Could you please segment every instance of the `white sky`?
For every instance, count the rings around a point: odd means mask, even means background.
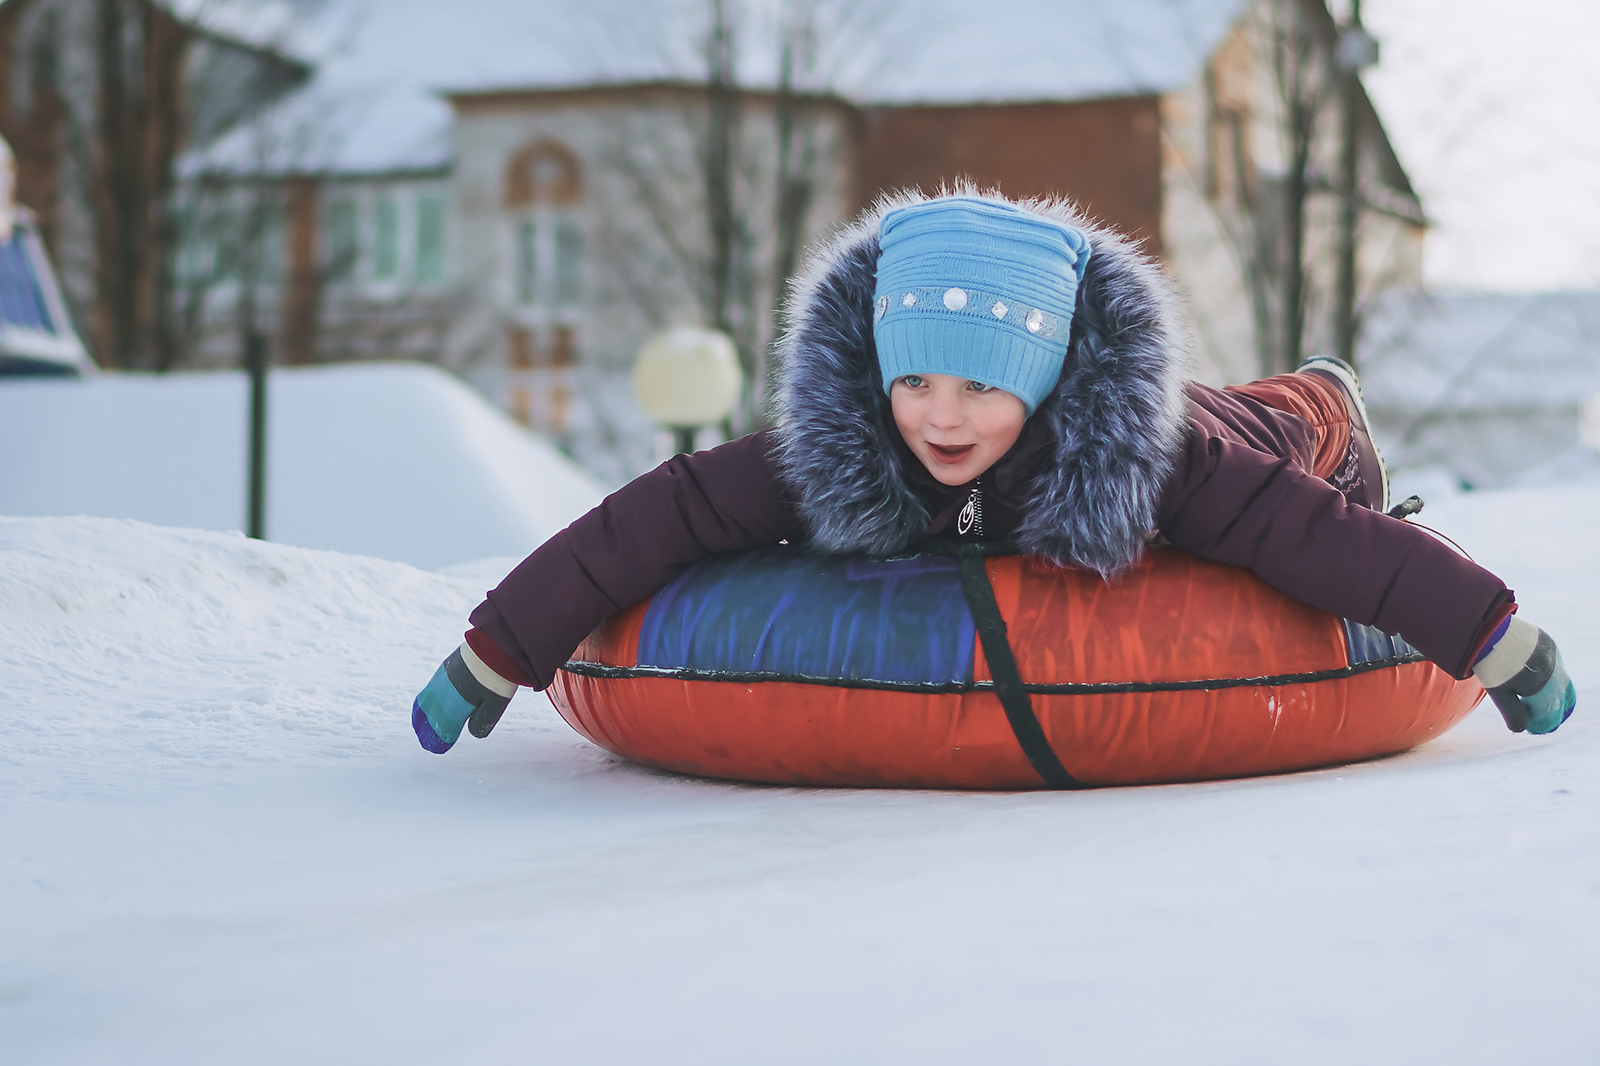
[[[1600,66],[1593,57],[1600,44],[1600,5],[1593,0],[1524,0],[1513,5],[1492,0],[1364,0],[1363,19],[1383,44],[1382,63],[1368,74],[1368,85],[1403,161],[1436,224],[1426,244],[1425,274],[1433,286],[1528,290],[1600,286]]]

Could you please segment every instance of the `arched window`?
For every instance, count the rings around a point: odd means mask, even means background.
[[[576,332],[582,296],[583,234],[581,213],[582,177],[578,158],[565,146],[551,139],[533,141],[512,154],[506,165],[503,200],[508,258],[509,319],[506,332],[508,379],[505,407],[520,421],[559,440],[566,438],[572,393],[571,371],[576,361]]]
[[[530,325],[552,323],[573,317],[581,300],[583,233],[578,209],[581,199],[581,168],[575,155],[563,145],[553,140],[539,140],[522,147],[508,161],[505,184],[504,205],[510,224],[511,264],[511,297],[516,308]]]

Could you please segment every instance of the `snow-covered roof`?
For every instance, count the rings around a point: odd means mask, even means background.
[[[442,166],[449,160],[450,111],[444,93],[636,83],[655,80],[696,80],[704,71],[695,43],[703,33],[707,0],[456,0],[325,0],[309,16],[322,49],[314,82],[286,108],[283,121],[298,128],[322,126],[319,154],[298,164],[364,172]],[[818,0],[814,86],[864,104],[974,103],[1082,99],[1169,91],[1190,82],[1246,5],[1242,0],[938,0]],[[744,0],[740,7],[740,78],[749,85],[770,85],[775,81],[777,34],[772,0]]]
[[[1364,395],[1373,406],[1419,412],[1519,410],[1573,407],[1600,390],[1600,291],[1533,294],[1459,293],[1439,294],[1395,292],[1380,300],[1367,316],[1362,353]]]

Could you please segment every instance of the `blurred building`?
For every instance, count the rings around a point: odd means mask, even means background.
[[[1277,369],[1286,310],[1281,271],[1295,214],[1304,212],[1304,348],[1326,342],[1336,211],[1335,24],[1322,0],[993,0],[979,9],[950,0],[869,0],[812,4],[809,24],[784,20],[806,5],[736,3],[727,36],[709,34],[709,1],[596,0],[579,8],[559,0],[301,0],[302,20],[331,45],[304,51],[316,74],[273,112],[189,153],[179,197],[185,243],[175,271],[192,364],[235,363],[242,316],[270,333],[284,362],[396,357],[435,360],[470,379],[519,419],[567,444],[582,460],[626,474],[649,458],[632,443],[648,428],[627,387],[626,372],[645,337],[665,325],[720,324],[738,339],[759,390],[778,300],[803,248],[886,191],[968,178],[1014,196],[1063,195],[1141,240],[1168,268],[1193,311],[1197,375],[1219,383]],[[1362,290],[1419,284],[1423,213],[1375,113],[1362,97]],[[1310,99],[1322,116],[1308,126],[1286,108],[1289,98]]]
[[[0,376],[77,376],[91,365],[67,313],[50,259],[39,234],[32,213],[14,203],[15,167],[10,147],[0,138]]]
[[[5,0],[0,5],[0,132],[17,152],[16,190],[58,266],[64,302],[100,366],[159,368],[170,366],[181,345],[181,302],[175,290],[172,263],[176,237],[176,165],[181,154],[214,141],[308,78],[310,68],[289,54],[284,5],[193,0]]]
[[[1525,294],[1428,294],[1395,292],[1378,299],[1367,317],[1361,348],[1364,392],[1379,441],[1392,470],[1440,473],[1461,488],[1490,488],[1600,477],[1600,292]]]

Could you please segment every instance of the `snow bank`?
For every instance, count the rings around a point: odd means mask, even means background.
[[[397,689],[460,638],[466,612],[481,599],[482,584],[418,571],[406,565],[250,541],[241,535],[165,529],[137,522],[102,519],[0,519],[0,706],[41,710],[11,717],[0,761],[15,766],[20,759],[70,759],[85,771],[104,760],[152,758],[171,773],[215,760],[350,757],[393,735]]]
[[[275,370],[270,378],[267,536],[276,542],[387,558],[429,569],[491,556],[522,556],[600,501],[603,491],[594,479],[441,370],[419,365],[367,365]],[[0,382],[0,513],[17,516],[92,515],[219,531],[243,528],[246,508],[247,390],[243,374],[221,372],[159,376],[104,374],[81,380]]]
[[[0,1058],[19,1064],[364,1062],[941,1063],[1074,1060],[1123,1063],[1580,1062],[1600,1057],[1591,1011],[1600,980],[1600,734],[1592,695],[1600,684],[1600,487],[1458,495],[1423,513],[1516,586],[1525,612],[1560,639],[1581,694],[1577,717],[1550,739],[1510,736],[1488,706],[1424,749],[1360,766],[1246,781],[1077,793],[964,794],[751,788],[654,773],[616,761],[574,736],[537,694],[519,694],[496,733],[437,758],[418,749],[406,721],[410,697],[460,635],[465,611],[499,574],[494,565],[425,574],[404,565],[107,519],[0,519],[0,914]]]

